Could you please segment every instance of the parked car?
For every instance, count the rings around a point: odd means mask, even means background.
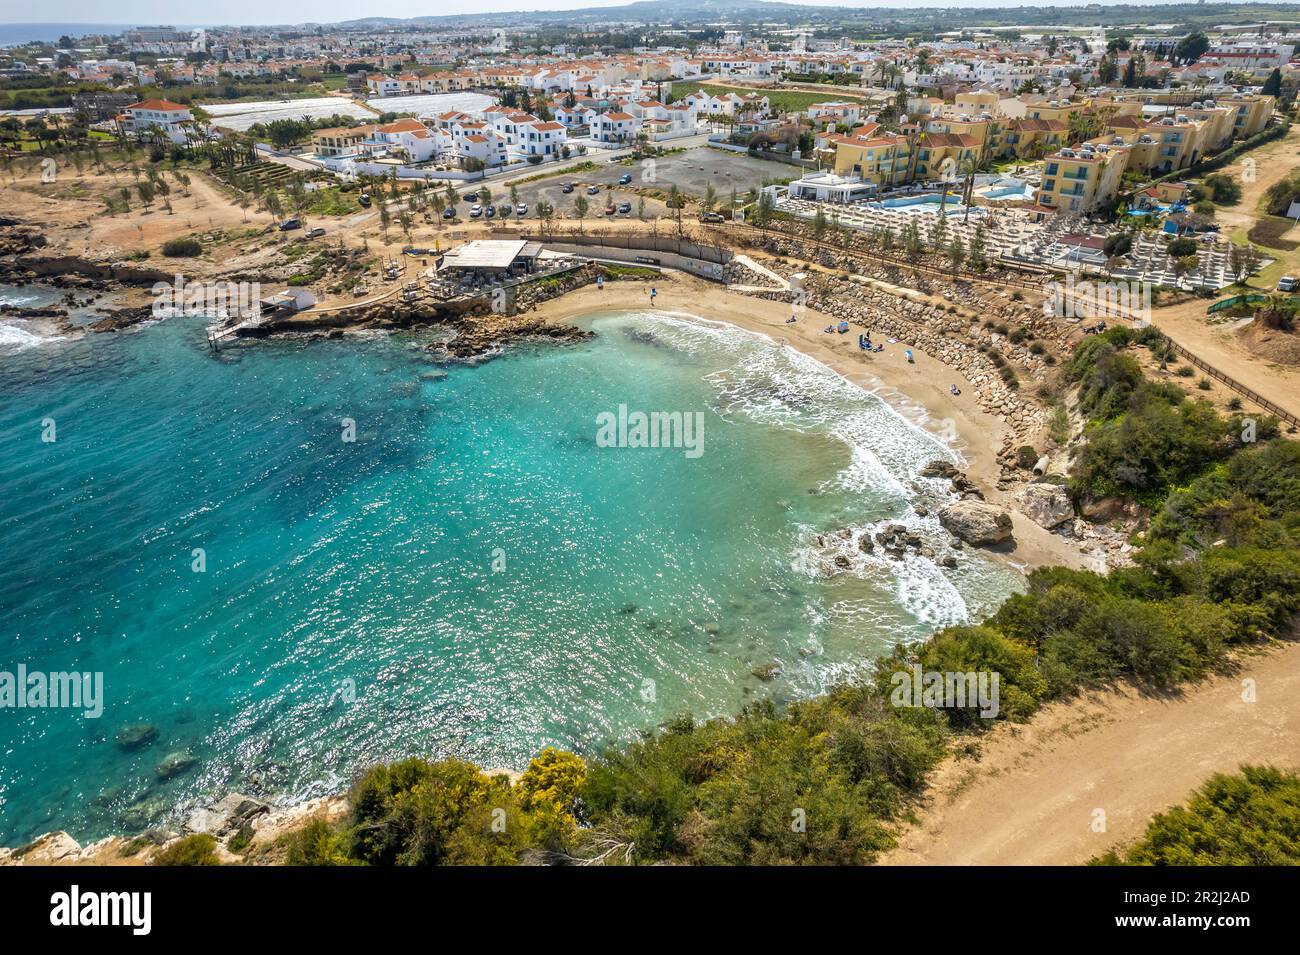
[[[629,214],[632,209],[631,202],[621,202],[618,207],[618,212],[621,214]]]
[[[495,217],[496,213],[496,208],[489,205],[484,211],[486,218],[491,219]]]
[[[1277,291],[1284,292],[1291,292],[1296,290],[1300,281],[1296,277],[1288,276],[1283,276],[1279,281],[1277,285]]]
[[[699,216],[700,221],[708,223],[720,223],[725,221],[725,217],[721,214],[716,212],[704,212]]]
[[[470,210],[470,218],[480,218],[483,214],[483,209],[481,205],[475,203]]]
[[[595,185],[590,185],[586,191],[588,195],[595,195],[599,194],[600,190],[599,186]]]
[[[619,178],[618,183],[621,185],[625,185],[630,184],[632,178],[630,173],[625,173]]]
[[[511,214],[513,210],[511,205],[509,203],[498,206],[498,214],[504,218],[508,218]]]
[[[371,204],[371,198],[368,193],[360,193],[358,196],[358,203],[363,208],[369,208]]]
[[[574,184],[565,182],[562,187],[562,193],[567,194],[571,194],[574,190]]]
[[[608,203],[605,208],[604,212],[607,216],[615,214],[616,209],[614,203]]]
[[[529,212],[529,206],[525,203],[519,203],[516,207],[515,212],[518,217],[523,217]]]
[[[464,197],[465,200],[475,204],[479,203],[479,195],[477,191],[466,194]]]
[[[301,223],[299,219],[295,218],[291,218],[285,220],[279,224],[280,231],[288,231],[301,228]]]
[[[456,217],[456,211],[455,207],[446,207],[442,213],[442,218],[450,220]]]
[[[305,233],[306,238],[310,239],[322,236],[326,234],[326,230],[321,227],[315,227]]]

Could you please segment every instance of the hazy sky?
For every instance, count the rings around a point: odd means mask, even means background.
[[[10,0],[0,0],[0,22],[115,23],[156,24],[276,24],[310,22],[326,23],[372,16],[405,17],[498,11],[589,8],[624,4],[628,0],[462,0],[456,3],[430,3],[425,0],[385,0],[359,5],[353,0],[229,0],[117,0],[55,0],[50,4],[36,5]],[[839,0],[790,0],[811,5],[833,5],[906,8],[919,6],[964,7],[1043,6],[1029,0],[890,0],[874,3],[856,3]],[[1066,0],[1065,5],[1076,5],[1090,0]]]

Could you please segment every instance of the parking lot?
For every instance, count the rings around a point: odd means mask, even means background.
[[[789,164],[758,159],[743,154],[702,147],[629,165],[609,161],[608,156],[599,154],[575,158],[560,165],[576,165],[585,159],[598,163],[597,168],[569,175],[555,175],[537,181],[517,184],[519,202],[528,204],[527,219],[536,219],[538,203],[546,201],[555,207],[557,217],[572,217],[575,199],[580,195],[586,198],[589,206],[588,219],[604,218],[606,205],[627,202],[631,205],[630,216],[636,216],[640,197],[632,190],[643,186],[667,191],[674,185],[687,194],[703,196],[711,181],[719,201],[725,201],[734,189],[740,196],[771,179],[790,180],[799,176],[803,170]],[[492,203],[499,206],[509,202],[509,184],[488,182]],[[646,197],[646,216],[665,215],[666,208],[662,201]],[[457,209],[462,219],[469,215],[469,203],[463,201]],[[626,175],[632,177],[629,184],[621,186],[617,180]],[[600,190],[594,195],[588,195],[587,188],[594,185]],[[464,196],[474,190],[468,184],[460,190]],[[573,184],[573,192],[564,193],[564,184]]]
[[[702,197],[711,182],[718,198],[729,197],[733,188],[741,196],[751,188],[759,188],[768,180],[779,180],[783,183],[800,177],[805,170],[791,164],[755,158],[743,153],[735,153],[707,147],[655,159],[654,175],[660,188],[668,189],[675,184],[682,192]]]

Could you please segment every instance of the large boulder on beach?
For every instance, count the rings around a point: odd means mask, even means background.
[[[237,793],[231,793],[212,806],[197,810],[189,818],[185,824],[185,830],[192,833],[204,833],[219,837],[223,836],[238,829],[255,817],[269,812],[270,807],[268,803]]]
[[[938,478],[951,478],[955,475],[960,473],[955,465],[951,462],[940,459],[936,459],[931,461],[921,468],[919,473],[921,477]]]
[[[981,501],[971,500],[961,500],[941,510],[939,517],[941,525],[960,540],[973,545],[987,545],[1000,543],[1010,538],[1012,533],[1012,522],[1009,514],[997,507]]]
[[[1045,528],[1050,529],[1072,519],[1074,515],[1073,505],[1068,491],[1065,487],[1053,484],[1035,483],[1027,485],[1021,493],[1020,500],[1024,513],[1036,523]]]

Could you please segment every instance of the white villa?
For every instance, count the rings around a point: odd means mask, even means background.
[[[119,120],[125,133],[140,138],[156,132],[175,144],[185,144],[188,140],[187,128],[193,123],[193,117],[189,108],[163,99],[149,99],[126,107]]]

